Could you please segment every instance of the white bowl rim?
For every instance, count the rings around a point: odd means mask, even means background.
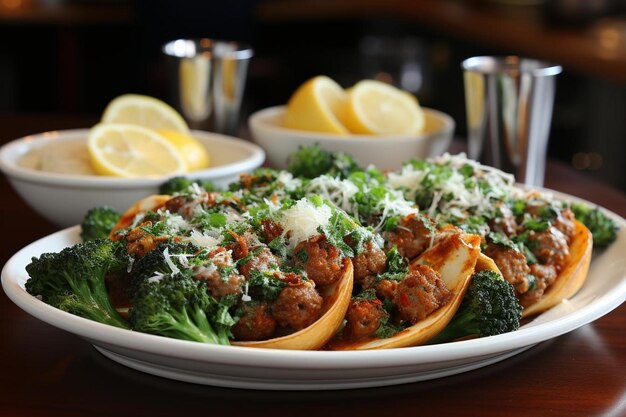
[[[231,136],[206,131],[196,130],[191,130],[192,136],[209,138],[231,146],[242,148],[249,152],[249,156],[242,160],[202,170],[192,171],[174,175],[155,178],[120,178],[104,176],[63,174],[40,171],[20,166],[12,156],[16,152],[15,148],[22,146],[26,141],[37,144],[44,140],[48,141],[51,136],[54,140],[75,139],[81,136],[87,136],[89,129],[68,129],[40,133],[26,136],[9,142],[0,147],[0,169],[8,177],[34,183],[53,186],[83,188],[114,189],[132,189],[160,185],[169,178],[176,176],[183,176],[191,178],[205,178],[209,180],[224,177],[262,165],[265,160],[265,151],[259,146],[249,141]]]
[[[249,124],[254,134],[254,130],[260,128],[276,133],[289,135],[305,139],[313,139],[321,141],[336,142],[347,141],[361,143],[389,143],[389,141],[404,142],[412,142],[416,140],[423,139],[446,132],[453,132],[455,128],[455,121],[451,116],[441,111],[426,107],[422,107],[426,117],[431,116],[441,121],[444,125],[440,130],[412,135],[367,135],[355,134],[343,135],[311,131],[306,131],[288,128],[267,123],[267,118],[276,116],[277,114],[284,113],[286,109],[286,105],[280,105],[263,109],[255,112],[249,118]]]

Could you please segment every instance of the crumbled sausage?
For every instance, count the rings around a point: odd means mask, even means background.
[[[142,257],[147,253],[155,249],[158,243],[167,239],[167,237],[157,237],[144,230],[143,227],[151,225],[151,222],[141,223],[138,227],[133,228],[126,236],[127,244],[127,252],[138,257]]]
[[[178,212],[187,202],[187,197],[182,195],[181,195],[170,198],[168,201],[166,201],[164,205],[165,209],[169,211],[171,213],[178,213]]]
[[[489,223],[490,230],[503,233],[508,236],[512,235],[516,232],[517,226],[514,215],[509,207],[506,204],[502,203],[497,206],[498,215],[491,219]]]
[[[252,256],[249,256],[247,260],[238,267],[241,274],[247,278],[250,278],[251,271],[255,270],[262,272],[275,269],[279,266],[279,260],[270,250],[267,246],[258,246],[251,249]]]
[[[209,267],[204,267],[194,274],[192,278],[205,281],[208,288],[212,296],[219,300],[221,297],[228,295],[236,295],[242,293],[242,288],[245,278],[234,271],[225,277],[222,277],[219,270],[216,266],[212,265]]]
[[[389,250],[394,246],[396,246],[400,254],[404,257],[411,259],[415,258],[429,247],[435,228],[434,222],[430,219],[421,215],[410,215],[401,220],[400,224],[394,229],[385,233],[386,243],[385,249]]]
[[[359,300],[352,300],[349,305],[346,315],[346,324],[344,329],[344,333],[346,337],[352,340],[361,340],[373,337],[380,326],[383,319],[388,318],[388,314],[384,309],[381,301],[377,300],[369,300],[361,299]]]
[[[211,251],[206,257],[211,260],[213,264],[219,267],[224,268],[233,265],[232,251],[228,250],[225,248],[220,246]]]
[[[567,239],[564,234],[552,225],[547,231],[531,234],[530,239],[532,243],[532,251],[542,264],[554,265],[559,272],[565,264],[569,255],[569,249]]]
[[[261,231],[264,237],[265,243],[270,244],[269,243],[283,234],[283,229],[281,225],[269,219],[265,219],[261,221]]]
[[[548,287],[553,283],[557,276],[556,268],[552,265],[543,265],[535,263],[530,265],[530,272],[536,278],[530,290],[519,296],[520,301],[523,306],[527,306],[532,304],[539,300],[543,295]]]
[[[234,240],[233,244],[229,246],[229,249],[232,250],[232,255],[235,260],[239,260],[249,255],[249,250],[248,243],[244,236],[239,235],[231,231],[229,233]]]
[[[575,217],[572,211],[568,208],[563,209],[563,210],[552,208],[545,202],[541,201],[526,205],[525,212],[534,217],[542,215],[542,211],[549,209],[551,213],[556,213],[556,217],[550,219],[552,225],[561,232],[569,243],[575,232],[575,225],[574,223]]]
[[[171,214],[172,213],[178,214],[185,219],[189,219],[193,218],[196,207],[200,204],[206,201],[206,195],[198,199],[192,199],[191,197],[183,195],[179,195],[171,198],[164,204],[164,208],[168,210]]]
[[[383,279],[378,284],[376,288],[376,294],[378,298],[390,300],[394,299],[398,284],[398,281],[389,280]]]
[[[386,264],[386,256],[383,250],[378,247],[372,240],[370,240],[364,244],[363,251],[352,258],[352,260],[354,271],[354,278],[355,282],[359,283],[367,277],[369,276],[378,274],[384,271]]]
[[[393,301],[399,315],[402,319],[414,324],[422,320],[449,301],[451,297],[451,293],[442,280],[438,272],[425,265],[412,265],[406,277],[398,284]]]
[[[511,248],[506,247],[498,244],[489,244],[484,254],[493,259],[506,281],[512,284],[519,295],[529,290],[528,273],[531,272],[524,254]]]
[[[296,331],[307,327],[316,321],[320,316],[322,308],[323,300],[313,286],[303,283],[302,285],[285,287],[280,293],[272,307],[272,314],[280,326]]]
[[[303,268],[306,273],[308,278],[315,282],[316,285],[323,286],[331,284],[339,280],[343,274],[341,255],[338,249],[329,243],[324,235],[318,235],[299,243],[294,250],[294,263],[296,267]]]
[[[264,303],[249,302],[242,305],[242,315],[231,330],[235,339],[242,341],[253,341],[270,339],[274,335],[276,327],[276,321],[272,315],[268,304]]]
[[[554,226],[565,236],[568,243],[570,243],[575,233],[576,228],[574,222],[575,218],[573,212],[569,208],[560,212],[554,222]]]

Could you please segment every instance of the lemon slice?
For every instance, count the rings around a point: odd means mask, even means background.
[[[122,177],[143,177],[160,176],[180,174],[186,171],[185,161],[172,144],[159,133],[141,126],[126,124],[111,124],[98,124],[91,129],[88,136],[87,145],[92,165],[97,174]]]
[[[371,80],[362,80],[349,89],[348,102],[342,117],[343,124],[353,133],[362,134],[415,134],[420,132],[424,125],[424,114],[417,100],[413,95],[382,82]]]
[[[179,132],[167,130],[159,130],[158,132],[172,144],[176,149],[178,153],[183,159],[186,165],[187,171],[193,171],[207,168],[210,164],[210,158],[209,153],[203,144],[192,136],[183,134]]]
[[[121,123],[138,125],[157,130],[158,129],[171,130],[187,134],[189,134],[189,129],[185,121],[177,111],[163,101],[148,96],[132,94],[126,94],[113,99],[107,106],[102,117],[102,123]]]
[[[333,80],[325,76],[316,76],[300,86],[289,99],[283,125],[288,128],[346,135],[348,131],[339,120],[347,99],[345,91]]]

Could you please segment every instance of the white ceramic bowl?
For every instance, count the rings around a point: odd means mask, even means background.
[[[130,179],[91,175],[75,175],[46,172],[29,167],[24,157],[32,150],[57,144],[72,146],[85,141],[88,133],[87,129],[48,132],[29,136],[9,142],[0,148],[0,167],[18,194],[39,214],[59,226],[64,227],[80,223],[89,208],[107,205],[123,212],[136,201],[151,194],[157,193],[159,186],[168,178],[144,178]],[[243,140],[228,136],[201,131],[193,131],[192,135],[202,142],[210,152],[211,160],[211,168],[191,172],[184,174],[189,178],[211,180],[219,188],[237,180],[241,173],[253,171],[264,163],[265,153],[259,146]]]
[[[342,151],[350,154],[363,165],[372,164],[381,169],[397,169],[405,162],[412,158],[420,159],[440,155],[448,149],[455,129],[455,121],[445,113],[424,107],[426,122],[424,132],[418,135],[408,136],[379,136],[357,135],[344,136],[291,129],[282,126],[286,106],[277,106],[258,111],[249,117],[249,124],[253,138],[266,151],[268,164],[275,168],[286,168],[288,156],[302,146],[318,144],[325,150],[334,151]]]

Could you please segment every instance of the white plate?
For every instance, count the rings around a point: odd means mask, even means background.
[[[56,251],[79,241],[79,228],[75,227],[63,230],[32,243],[14,255],[2,269],[2,285],[9,298],[25,311],[45,322],[85,338],[106,356],[129,367],[148,373],[183,381],[226,387],[279,390],[327,390],[383,386],[427,380],[460,373],[488,365],[515,355],[541,342],[569,332],[606,314],[621,304],[626,298],[626,221],[617,215],[607,212],[619,223],[621,230],[616,241],[603,253],[596,254],[592,262],[588,278],[583,287],[575,296],[541,315],[517,331],[496,336],[440,345],[376,351],[327,352],[323,351],[288,351],[211,345],[166,338],[112,327],[75,316],[49,306],[28,294],[23,287],[28,277],[24,269],[33,257],[45,252]],[[555,192],[557,196],[579,200]]]

